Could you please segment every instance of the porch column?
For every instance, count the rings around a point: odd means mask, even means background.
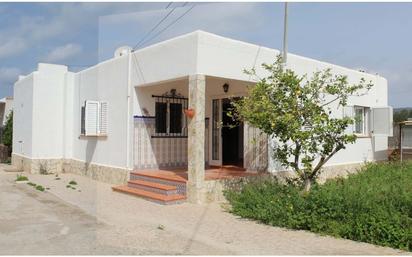
[[[187,191],[188,201],[192,203],[203,203],[205,200],[204,184],[205,172],[205,155],[204,151],[205,133],[205,76],[198,74],[189,76],[189,108],[194,109],[195,114],[192,119],[189,120],[188,127],[188,176]]]

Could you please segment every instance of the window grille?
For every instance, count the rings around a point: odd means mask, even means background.
[[[176,93],[176,90],[172,89],[171,91],[166,93],[162,95],[151,95],[155,100],[155,131],[152,137],[155,138],[187,138],[187,117],[183,115],[183,111],[188,108],[188,98]]]

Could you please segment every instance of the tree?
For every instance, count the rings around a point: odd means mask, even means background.
[[[233,103],[234,108],[232,114],[235,118],[245,121],[261,130],[275,140],[277,145],[273,149],[273,156],[287,169],[292,169],[297,176],[299,183],[303,186],[305,191],[309,191],[311,186],[315,181],[325,163],[340,150],[345,149],[345,145],[356,141],[356,136],[352,133],[346,133],[346,128],[355,121],[353,117],[333,117],[331,109],[346,106],[349,95],[363,95],[373,86],[371,82],[367,83],[363,78],[356,84],[349,84],[346,76],[340,75],[332,75],[331,70],[327,69],[323,71],[315,72],[309,80],[306,75],[299,76],[289,69],[284,69],[281,63],[281,57],[278,57],[275,63],[271,65],[265,64],[261,65],[270,74],[265,78],[259,78],[255,86],[249,88],[249,95]],[[257,76],[255,70],[246,71],[246,74]]]
[[[8,146],[11,150],[12,145],[13,131],[13,110],[7,117],[6,123],[3,130],[2,140],[4,145]]]
[[[394,122],[399,122],[406,121],[408,118],[412,118],[412,109],[408,109],[407,108],[403,109],[395,110],[394,113],[393,118]]]

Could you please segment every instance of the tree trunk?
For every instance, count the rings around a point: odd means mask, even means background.
[[[304,182],[304,192],[308,192],[310,191],[312,182],[311,179],[307,178],[306,178]]]

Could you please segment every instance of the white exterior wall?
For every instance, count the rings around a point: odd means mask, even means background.
[[[39,64],[39,70],[15,82],[15,113],[14,122],[19,125],[14,127],[13,149],[14,153],[33,158],[66,158],[113,167],[132,168],[133,115],[154,115],[154,103],[151,95],[164,93],[175,87],[178,92],[187,96],[188,75],[201,74],[206,75],[206,117],[211,118],[211,99],[244,94],[247,85],[255,82],[253,78],[243,73],[244,69],[256,68],[258,75],[266,75],[261,67],[262,62],[272,63],[280,51],[225,38],[208,33],[197,31],[134,52],[132,55],[114,58],[77,73],[68,72],[66,66]],[[373,81],[375,85],[368,95],[349,99],[349,104],[359,104],[363,106],[387,106],[387,81],[381,77],[364,73],[290,54],[288,58],[288,66],[300,74],[310,73],[329,67],[336,73],[348,75],[349,82],[357,82],[362,77]],[[369,160],[386,158],[387,137],[360,138],[345,150],[338,153],[328,164],[358,163]],[[80,135],[81,123],[81,108],[85,100],[108,101],[108,137],[86,137]],[[227,81],[230,85],[229,93],[224,95],[222,86]],[[333,115],[342,115],[340,110]],[[147,110],[149,114],[143,113],[143,109]]]
[[[33,159],[56,159],[62,157],[63,149],[63,137],[64,103],[63,99],[66,82],[67,67],[59,65],[39,64],[38,70],[16,82],[14,88],[15,105],[14,112],[14,121],[13,152]]]
[[[57,65],[39,64],[38,71],[34,76],[33,99],[33,104],[32,109],[33,113],[32,128],[32,158],[37,159],[57,159],[62,157],[63,151],[63,139],[64,101],[64,95],[65,91],[67,67],[65,66]]]
[[[261,63],[273,63],[279,51],[217,36],[209,33],[201,32],[197,32],[198,36],[198,60],[197,73],[213,76],[248,81],[253,82],[255,79],[243,73],[243,69],[250,69],[254,67],[257,73],[261,78],[268,74],[261,67]],[[342,67],[295,55],[289,53],[287,67],[292,69],[298,74],[302,75],[306,74],[310,75],[317,71],[331,68],[333,73],[338,74],[347,75],[349,83],[357,83],[362,78],[372,82],[374,86],[367,95],[356,97],[351,97],[348,102],[348,105],[357,105],[369,107],[382,107],[388,105],[388,94],[387,81],[382,77],[353,70]],[[328,162],[327,166],[332,165],[341,164],[360,163],[365,161],[382,160],[387,158],[387,137],[381,136],[374,137],[359,138],[356,143],[348,146],[347,149],[341,151]],[[340,117],[343,115],[343,110],[335,110],[332,115]],[[270,162],[269,170],[276,170],[273,158]]]
[[[73,116],[72,133],[72,158],[81,161],[115,167],[127,168],[127,148],[128,140],[127,136],[128,108],[127,102],[128,96],[128,57],[124,56],[101,63],[98,65],[78,73],[74,75],[73,102],[72,110]],[[86,100],[105,101],[108,103],[108,133],[107,137],[97,137],[81,136],[81,108]]]
[[[18,81],[14,85],[14,96],[13,135],[13,153],[30,157],[32,156],[32,137],[33,133],[32,129],[33,119],[33,94],[34,78],[36,71],[30,75]]]

